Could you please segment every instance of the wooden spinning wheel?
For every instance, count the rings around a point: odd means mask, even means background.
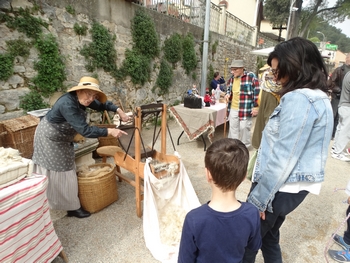
[[[180,160],[174,155],[166,155],[167,117],[167,110],[165,104],[157,103],[159,104],[150,104],[137,107],[134,118],[134,126],[119,127],[127,132],[128,136],[123,136],[119,138],[120,146],[105,146],[97,149],[97,153],[104,158],[104,162],[107,156],[113,156],[117,167],[116,175],[122,180],[135,187],[136,211],[138,217],[141,217],[142,213],[143,187],[141,182],[144,177],[145,158],[150,157],[163,165],[157,167],[151,164],[150,167],[153,174],[158,178],[162,177],[167,173],[166,169],[161,169],[167,166],[167,164],[177,164],[176,175],[179,171]],[[151,147],[145,147],[142,137],[142,121],[145,117],[150,115],[154,116],[155,125],[154,130],[152,143]],[[160,132],[161,138],[161,146],[160,151],[155,150],[154,147]],[[134,178],[132,179],[121,172],[120,167],[134,174]],[[157,135],[157,123],[159,115],[161,118],[161,125]],[[170,132],[169,133],[172,142],[172,138]],[[174,142],[173,144],[174,150],[175,150]]]

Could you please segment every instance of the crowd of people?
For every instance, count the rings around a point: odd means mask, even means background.
[[[212,190],[211,200],[187,214],[183,226],[178,262],[234,262],[253,263],[260,248],[266,263],[282,263],[282,255],[279,243],[280,229],[289,213],[293,212],[309,194],[319,195],[324,179],[325,167],[330,141],[334,137],[331,155],[336,159],[347,161],[344,151],[349,140],[350,120],[350,73],[345,74],[341,79],[341,87],[339,92],[339,80],[335,72],[328,81],[328,72],[318,48],[308,40],[298,37],[279,43],[269,55],[260,80],[253,72],[245,71],[244,60],[233,60],[230,66],[232,75],[226,83],[226,98],[228,103],[229,137],[215,141],[207,150],[205,156],[205,177]],[[51,209],[66,210],[68,216],[83,218],[91,215],[80,206],[74,156],[73,137],[78,133],[87,138],[94,138],[111,135],[117,138],[127,133],[119,129],[90,126],[86,121],[86,109],[115,111],[124,122],[130,118],[117,106],[110,102],[100,88],[98,79],[83,76],[79,83],[59,98],[52,108],[41,120],[35,132],[33,161],[34,165],[34,172],[47,175],[49,179],[47,195]],[[249,149],[252,145],[256,150],[251,176],[252,186],[245,202],[238,201],[235,196],[235,191],[247,175],[249,158]],[[328,251],[331,257],[341,262],[350,262],[350,233],[348,220],[348,228],[343,237],[334,234],[334,240],[343,247],[343,251]],[[219,72],[215,72],[211,88],[216,88],[225,82]],[[257,115],[255,131],[251,135],[252,119]],[[331,103],[329,90],[333,91],[332,96],[340,101]],[[350,55],[345,68],[342,73],[350,69]],[[337,127],[333,130],[333,123],[338,121]],[[350,205],[346,212],[350,213]]]

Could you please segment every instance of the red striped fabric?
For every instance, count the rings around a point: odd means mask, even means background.
[[[40,175],[35,175],[35,177],[25,178],[14,184],[0,190],[0,262],[51,262],[59,254],[62,249],[61,244],[56,234],[50,217],[50,213],[48,203],[46,196],[46,190],[48,182],[46,176]]]

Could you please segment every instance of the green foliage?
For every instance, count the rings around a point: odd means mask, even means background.
[[[164,46],[163,51],[164,49],[164,55],[168,62],[172,63],[174,68],[176,63],[181,60],[182,50],[182,37],[178,33],[174,33],[168,38],[164,41]]]
[[[264,15],[271,23],[272,24],[278,26],[282,25],[286,25],[289,15],[290,1],[288,0],[268,0],[265,2],[264,9]]]
[[[66,11],[72,15],[75,15],[75,11],[74,7],[73,7],[70,5],[69,5],[65,7]]]
[[[49,107],[49,105],[43,101],[43,99],[40,94],[32,90],[33,91],[31,91],[25,95],[20,97],[20,104],[19,106],[27,112],[30,111],[41,109]]]
[[[8,27],[16,29],[20,32],[25,33],[27,37],[37,39],[42,32],[42,26],[46,28],[48,27],[48,24],[43,21],[39,18],[33,17],[30,13],[30,9],[26,8],[27,9],[20,8],[18,14],[14,17],[7,16],[6,19],[7,23],[6,23]]]
[[[216,54],[218,45],[219,44],[218,40],[216,41],[215,42],[212,46],[212,55],[214,61],[214,55]]]
[[[160,68],[159,74],[156,83],[156,87],[157,85],[160,89],[159,95],[167,94],[168,93],[172,83],[173,71],[171,67],[165,59],[162,59],[161,63]]]
[[[185,70],[187,75],[193,70],[197,67],[197,59],[194,46],[194,40],[192,34],[188,34],[188,35],[184,37],[183,42],[183,56],[182,63],[183,67]]]
[[[207,87],[210,87],[211,79],[212,81],[215,71],[214,73],[214,69],[212,65],[210,63],[209,68],[207,74]]]
[[[81,25],[81,26],[76,22],[74,25],[73,30],[74,28],[74,30],[77,35],[81,35],[86,36],[87,30],[88,29],[86,25]]]
[[[141,54],[149,58],[153,58],[159,55],[159,43],[158,36],[156,32],[154,23],[149,15],[142,9],[137,9],[134,17],[131,22],[131,27],[132,37],[134,44],[133,49],[137,50]]]
[[[125,60],[123,61],[122,72],[125,72],[125,74],[131,76],[131,79],[134,84],[139,84],[143,85],[145,82],[149,80],[150,76],[150,59],[147,57],[141,54],[137,51],[135,50],[131,50],[127,49],[125,53]]]
[[[66,78],[65,71],[65,65],[62,57],[59,52],[58,45],[53,35],[50,34],[46,35],[40,35],[35,44],[35,46],[40,52],[39,56],[39,60],[34,65],[34,69],[38,71],[38,75],[33,78],[32,80],[35,85],[33,89],[39,92],[46,97],[55,92],[60,90],[63,86],[63,82]]]
[[[7,49],[10,54],[14,57],[18,56],[27,57],[28,57],[30,53],[31,43],[26,41],[22,39],[17,39],[15,40],[10,40],[6,41]]]
[[[88,45],[84,45],[80,52],[84,56],[87,61],[86,69],[91,72],[98,68],[103,68],[107,72],[112,72],[116,70],[116,65],[115,60],[116,62],[117,55],[116,51],[114,47],[114,42],[116,37],[110,34],[108,30],[102,25],[97,22],[94,22],[90,31],[92,34],[92,42]]]
[[[196,72],[192,72],[192,79],[195,80],[197,79],[197,75]]]
[[[14,62],[14,58],[11,54],[5,53],[7,54],[0,54],[0,80],[4,80],[5,81],[10,77],[11,77],[13,73]]]

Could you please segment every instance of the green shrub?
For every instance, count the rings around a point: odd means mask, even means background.
[[[14,64],[14,58],[11,54],[5,53],[7,54],[0,54],[0,80],[4,80],[5,81],[12,76],[13,72]]]
[[[193,70],[197,67],[197,59],[194,46],[194,40],[192,34],[188,34],[183,40],[183,54],[182,63],[183,67],[185,70],[187,75]]]
[[[66,11],[72,15],[75,15],[75,11],[74,7],[73,7],[70,5],[69,5],[65,7]]]
[[[28,57],[30,53],[31,43],[26,41],[22,39],[18,39],[14,40],[10,40],[6,41],[7,49],[10,54],[15,57],[17,56]]]
[[[75,32],[77,35],[81,35],[86,36],[87,32],[87,28],[88,29],[86,25],[82,25],[80,26],[77,22],[75,23],[73,28]]]
[[[18,12],[15,17],[13,17],[7,16],[6,19],[7,23],[6,23],[8,27],[16,29],[20,32],[25,33],[27,37],[35,39],[39,37],[39,36],[42,32],[42,26],[46,28],[48,27],[48,24],[46,23],[40,18],[33,17],[30,13],[30,9],[26,8],[27,9],[20,8]]]
[[[33,91],[31,91],[25,95],[20,97],[20,104],[19,106],[27,112],[30,111],[41,109],[49,107],[49,105],[43,101],[43,99],[40,94],[32,90]]]
[[[121,70],[131,77],[132,82],[135,84],[139,84],[143,85],[145,82],[149,80],[150,76],[150,59],[147,57],[134,50],[131,50],[127,49],[125,53],[125,60],[123,61],[123,65]]]
[[[47,97],[54,92],[59,91],[63,87],[63,83],[66,78],[65,69],[65,65],[63,61],[63,57],[59,53],[58,45],[53,35],[50,34],[46,35],[42,35],[36,40],[35,46],[39,51],[39,59],[34,65],[34,69],[38,71],[38,74],[32,80],[35,85],[33,89],[41,93],[45,97]]]
[[[131,27],[132,37],[134,44],[133,49],[137,50],[141,54],[149,58],[153,58],[159,55],[159,42],[157,32],[156,32],[154,23],[149,15],[142,9],[137,9],[134,17],[131,22]]]
[[[164,46],[163,51],[164,49],[164,55],[168,62],[172,63],[174,69],[176,63],[181,60],[182,52],[182,37],[178,33],[174,33],[168,38],[164,41]]]
[[[103,68],[107,72],[112,72],[116,70],[116,64],[115,62],[117,58],[117,54],[115,49],[114,44],[116,37],[111,35],[107,29],[102,25],[97,22],[94,22],[90,31],[92,34],[92,42],[88,45],[84,45],[80,52],[85,58],[87,60],[86,69],[91,72],[98,68]]]
[[[173,71],[171,67],[166,61],[165,59],[162,59],[160,67],[160,69],[158,77],[156,81],[156,86],[159,87],[160,90],[159,95],[167,94],[168,93],[172,83]]]

